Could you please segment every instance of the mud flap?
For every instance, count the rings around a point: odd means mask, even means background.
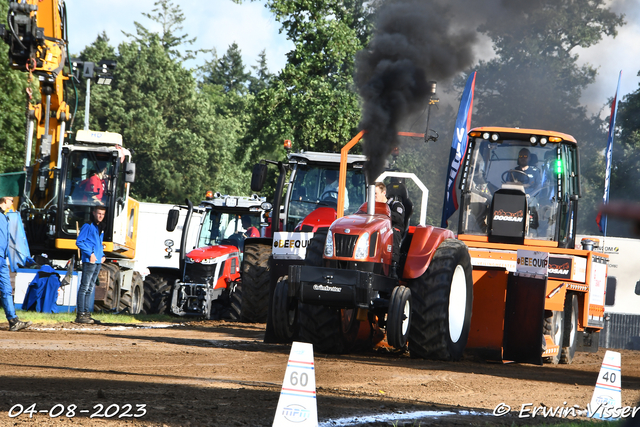
[[[520,276],[510,273],[508,277],[505,310],[503,345],[503,360],[512,361],[542,365],[542,352],[544,313],[547,279]]]

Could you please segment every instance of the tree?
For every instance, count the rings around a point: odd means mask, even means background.
[[[287,55],[288,61],[284,69],[276,76],[271,79],[268,87],[257,94],[252,110],[252,122],[245,141],[254,147],[253,159],[257,160],[261,156],[282,158],[285,154],[281,144],[284,139],[292,139],[294,147],[322,151],[337,151],[355,134],[360,116],[358,98],[353,88],[354,61],[355,53],[363,47],[360,30],[364,24],[360,17],[369,11],[361,1],[322,0],[317,2],[294,2],[283,0],[270,0],[267,5],[282,25],[282,29],[295,46]]]
[[[615,14],[606,6],[604,0],[539,0],[531,3],[514,5],[505,13],[509,13],[509,19],[491,19],[479,29],[493,40],[496,58],[486,61],[480,61],[476,86],[474,122],[489,125],[552,129],[571,134],[578,140],[581,156],[583,197],[580,205],[579,232],[597,232],[594,219],[601,194],[601,158],[596,154],[603,150],[606,140],[599,119],[588,116],[585,107],[580,104],[580,96],[585,88],[595,80],[596,70],[589,65],[578,66],[576,48],[586,48],[599,42],[604,35],[616,36],[618,27],[624,24],[623,17]]]
[[[194,58],[198,51],[186,50],[184,55],[177,48],[186,44],[193,44],[196,40],[196,38],[189,39],[187,34],[177,35],[178,31],[183,29],[182,23],[185,19],[183,14],[179,6],[174,6],[171,0],[157,0],[154,4],[155,8],[152,9],[152,13],[143,13],[142,15],[151,20],[161,25],[162,30],[161,34],[150,31],[141,24],[134,20],[137,36],[123,31],[124,34],[143,44],[149,43],[150,40],[157,38],[162,46],[171,56],[185,60]]]
[[[91,107],[91,128],[121,133],[126,147],[132,149],[137,167],[136,180],[132,187],[133,196],[142,200],[170,203],[182,203],[186,197],[198,201],[202,199],[205,190],[212,189],[223,192],[247,190],[237,183],[242,181],[229,158],[235,151],[234,143],[239,125],[233,121],[217,114],[208,94],[200,91],[191,70],[185,69],[179,57],[171,51],[180,48],[180,44],[170,43],[171,49],[161,39],[176,40],[169,32],[161,36],[139,25],[137,36],[132,41],[121,43],[114,58],[118,62],[111,87],[92,92]],[[104,37],[99,37],[92,45],[87,47],[81,56],[87,59],[97,59],[92,56],[106,56],[115,51]],[[168,28],[175,28],[168,22]]]
[[[10,69],[8,58],[8,45],[0,40],[0,97],[0,144],[0,173],[18,171],[24,166],[25,146],[27,94],[26,89],[28,85],[28,73]],[[0,0],[0,16],[7,17],[8,4],[7,0]],[[34,94],[38,91],[34,78],[34,82],[31,86]]]
[[[209,84],[220,85],[226,93],[233,92],[241,96],[247,94],[250,78],[250,74],[245,71],[245,67],[242,59],[241,52],[237,45],[234,41],[229,47],[224,56],[218,60],[214,56],[214,60],[209,62],[205,65],[205,69],[209,68],[207,73],[205,71],[204,82]]]
[[[253,69],[255,76],[250,74],[249,79],[249,92],[254,95],[256,95],[268,87],[269,83],[273,76],[269,71],[267,65],[266,52],[263,48],[259,55],[258,64],[250,67]]]

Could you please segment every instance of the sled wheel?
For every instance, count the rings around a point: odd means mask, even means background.
[[[578,317],[579,313],[578,298],[577,294],[570,294],[568,293],[565,298],[564,311],[564,326],[562,346],[562,350],[560,359],[560,363],[565,364],[571,364],[576,351],[578,334]]]
[[[554,343],[560,347],[557,355],[549,357],[545,357],[545,362],[554,364],[554,365],[559,363],[561,356],[564,327],[564,311],[554,311],[549,317],[545,317],[544,332],[545,335],[550,335]],[[543,348],[547,348],[545,344]]]

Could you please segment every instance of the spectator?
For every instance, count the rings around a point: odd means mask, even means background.
[[[82,274],[81,283],[78,290],[76,323],[83,323],[90,324],[99,322],[92,318],[89,309],[90,299],[102,265],[105,260],[103,249],[103,241],[105,225],[103,221],[106,213],[106,207],[102,206],[95,206],[92,211],[93,222],[83,225],[77,238],[76,243],[81,252],[82,266]]]
[[[32,322],[26,322],[20,321],[16,314],[12,295],[13,291],[11,284],[9,272],[9,266],[7,262],[9,238],[9,221],[5,213],[13,204],[13,197],[2,197],[0,200],[0,301],[4,309],[6,317],[9,323],[9,331],[18,331],[26,328],[30,326]]]

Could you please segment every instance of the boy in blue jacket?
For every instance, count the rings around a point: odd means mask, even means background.
[[[91,317],[89,310],[90,298],[99,274],[102,264],[105,260],[103,249],[103,241],[105,225],[103,222],[106,211],[106,206],[95,206],[92,211],[93,222],[84,224],[80,230],[76,243],[81,252],[82,268],[82,276],[77,298],[77,316],[74,322],[88,324],[97,323],[97,321]]]

